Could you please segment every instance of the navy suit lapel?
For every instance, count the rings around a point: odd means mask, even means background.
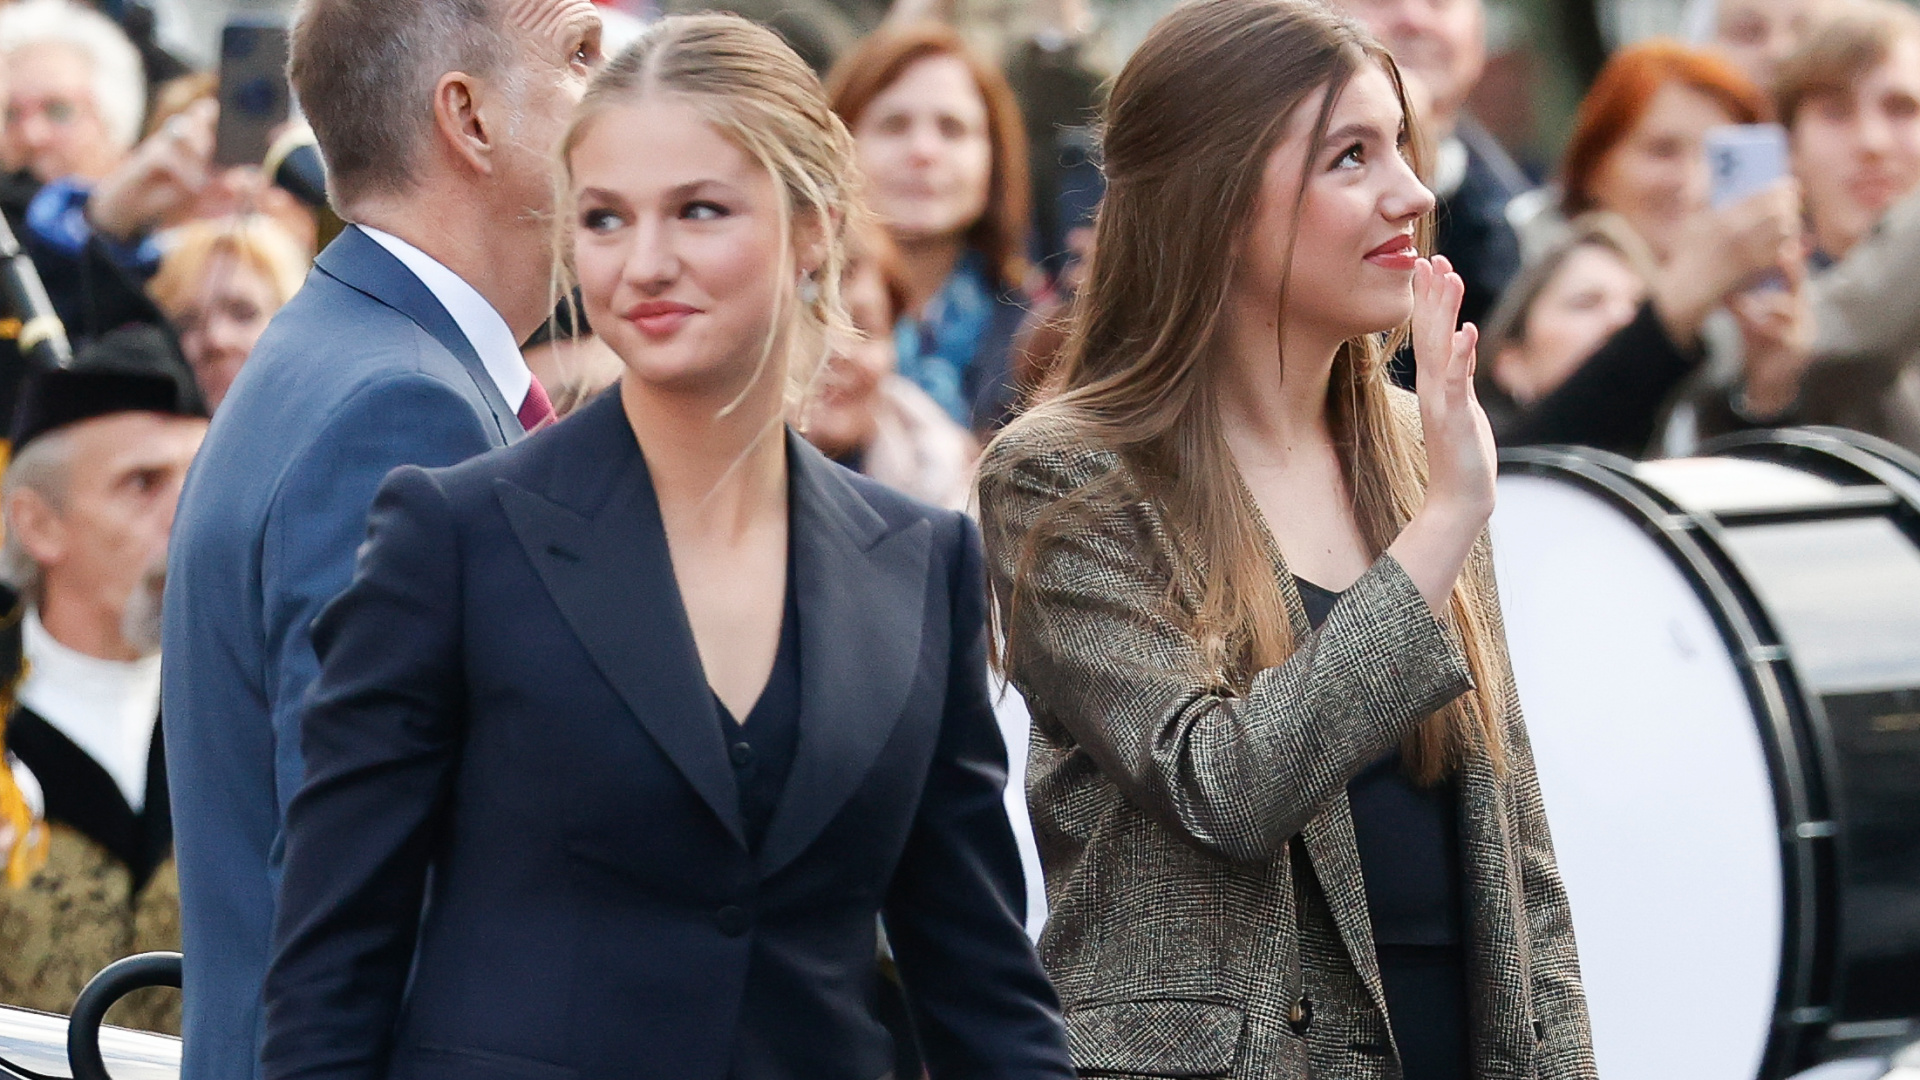
[[[758,859],[762,876],[773,874],[805,849],[859,787],[897,724],[919,666],[931,531],[925,520],[894,532],[824,457],[789,431],[792,502],[790,532],[800,622],[801,712],[796,757]]]
[[[575,635],[634,716],[740,844],[745,845],[738,791],[726,752],[711,691],[706,684],[673,573],[657,501],[641,454],[616,403],[601,401],[571,421],[571,426],[617,424],[624,447],[595,445],[589,450],[622,455],[617,466],[607,471],[588,458],[583,472],[612,475],[607,495],[589,517],[504,480],[495,480],[496,494],[521,545]],[[561,476],[579,475],[569,467]]]
[[[321,271],[350,287],[404,314],[434,338],[460,361],[487,403],[503,441],[509,445],[525,435],[523,428],[463,331],[430,290],[407,267],[357,226],[349,226],[316,258],[315,265]]]

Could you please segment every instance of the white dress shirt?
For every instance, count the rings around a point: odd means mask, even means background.
[[[29,609],[23,623],[23,652],[28,672],[18,691],[18,702],[41,717],[105,769],[136,814],[144,808],[150,751],[160,707],[161,657],[158,653],[136,661],[115,661],[87,655],[58,642],[43,626],[36,609]]]
[[[477,290],[440,262],[409,243],[379,229],[361,225],[362,230],[408,268],[425,285],[452,318],[475,351],[509,407],[517,413],[528,394],[533,377],[514,336],[503,317]]]

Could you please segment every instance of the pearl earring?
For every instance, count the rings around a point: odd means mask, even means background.
[[[818,302],[820,294],[814,271],[805,271],[800,275],[797,285],[797,296],[803,305],[811,306]]]

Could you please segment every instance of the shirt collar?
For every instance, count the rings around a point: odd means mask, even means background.
[[[1458,136],[1450,136],[1439,143],[1436,152],[1436,160],[1433,172],[1433,191],[1442,199],[1451,198],[1464,185],[1470,166],[1470,150]]]
[[[533,378],[510,328],[495,308],[467,282],[443,264],[410,243],[382,230],[363,225],[359,228],[408,268],[433,294],[466,337],[510,408],[518,412],[528,393]]]

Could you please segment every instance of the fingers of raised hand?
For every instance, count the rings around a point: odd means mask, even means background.
[[[1479,333],[1476,323],[1467,322],[1454,335],[1455,362],[1464,367],[1464,379],[1469,386],[1477,370],[1477,348]]]
[[[1459,307],[1464,295],[1464,283],[1444,257],[1436,256],[1430,261],[1423,259],[1416,263],[1414,286],[1414,309],[1411,330],[1418,367],[1433,367],[1435,374],[1447,374],[1457,358],[1456,328]]]
[[[1436,276],[1429,259],[1416,259],[1413,282],[1413,309],[1410,326],[1410,339],[1415,353],[1416,376],[1432,357],[1434,342],[1434,289]]]

